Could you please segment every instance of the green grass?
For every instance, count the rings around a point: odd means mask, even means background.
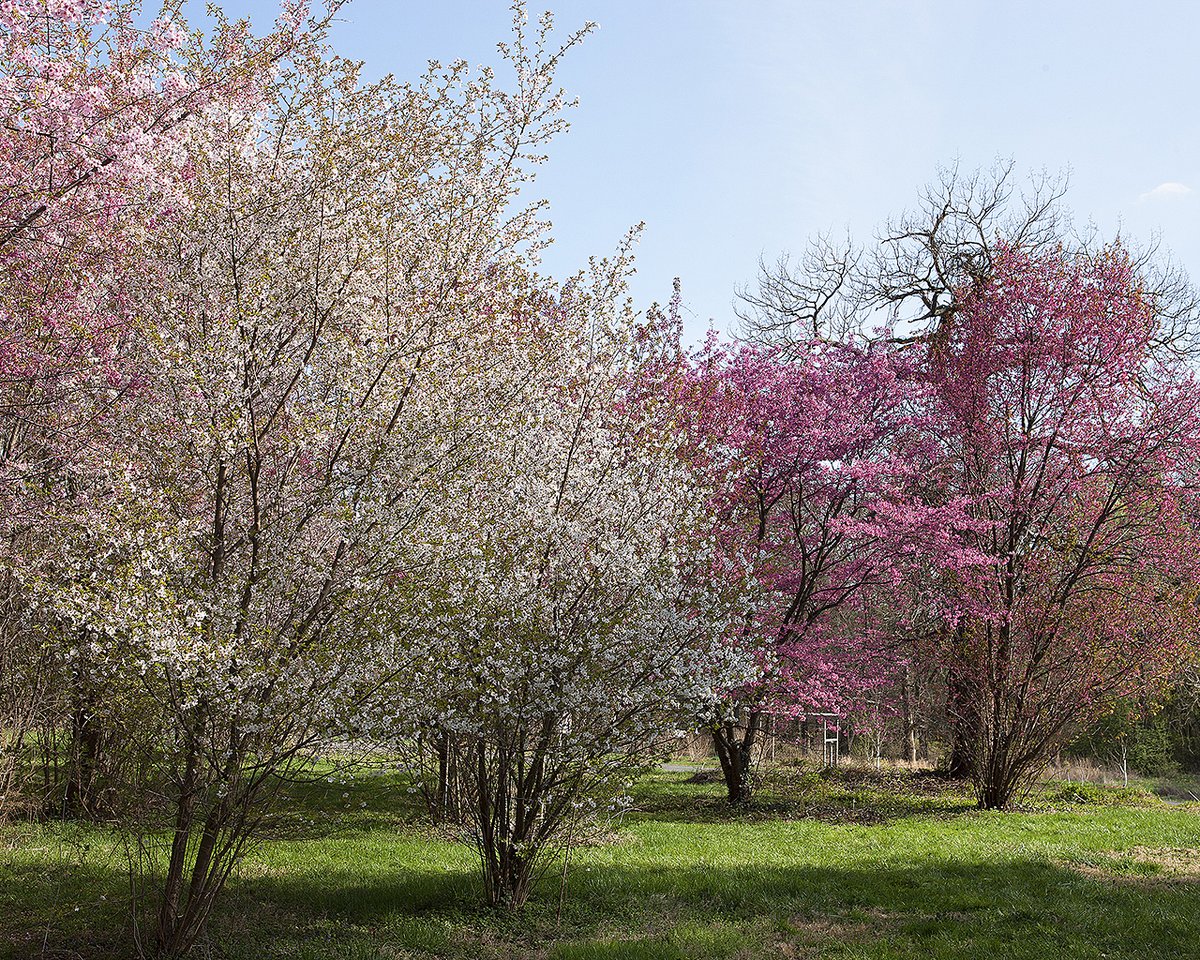
[[[394,774],[293,786],[280,819],[233,880],[212,924],[211,955],[231,960],[408,958],[603,960],[731,958],[1172,958],[1200,955],[1200,804],[1165,804],[1144,792],[1048,785],[1014,814],[972,810],[969,796],[933,777],[869,772],[828,777],[782,767],[772,774],[751,810],[735,814],[721,801],[719,783],[689,781],[688,774],[655,774],[638,784],[634,807],[609,841],[581,849],[572,858],[562,918],[558,918],[558,875],[546,881],[521,916],[501,915],[482,908],[472,852],[434,835],[423,823],[403,780]],[[119,843],[100,829],[57,823],[0,829],[0,956],[115,957],[128,955],[128,886]]]

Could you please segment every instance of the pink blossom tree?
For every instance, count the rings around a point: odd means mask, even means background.
[[[752,792],[752,757],[764,718],[770,714],[801,715],[809,711],[843,712],[884,683],[894,662],[863,614],[868,601],[897,586],[910,563],[935,544],[951,549],[947,526],[953,511],[941,504],[925,504],[913,494],[929,478],[918,470],[922,441],[918,418],[920,391],[905,357],[883,345],[810,343],[790,359],[776,351],[712,343],[696,357],[680,389],[693,439],[693,463],[718,478],[722,546],[730,566],[752,569],[761,591],[754,612],[741,629],[738,641],[757,651],[765,675],[760,682],[732,692],[718,708],[711,727],[731,803],[746,803]]]
[[[740,313],[744,334],[753,341],[801,349],[812,337],[837,338],[847,330],[862,331],[873,325],[879,311],[888,314],[898,339],[918,347],[955,322],[961,298],[991,279],[1006,250],[1019,249],[1029,256],[1052,255],[1064,249],[1095,253],[1095,239],[1074,234],[1064,202],[1066,178],[1037,172],[1022,182],[1012,161],[1001,161],[989,169],[970,171],[953,164],[920,192],[915,206],[881,226],[877,242],[863,247],[818,236],[799,259],[762,264],[757,291],[743,291]],[[1200,300],[1187,276],[1152,246],[1131,254],[1145,300],[1157,314],[1150,352],[1196,359],[1200,342]],[[948,768],[953,776],[971,776],[971,706],[977,694],[965,679],[961,681],[952,666],[945,674],[952,740]]]
[[[82,426],[94,413],[91,406],[127,386],[133,374],[121,361],[120,348],[131,318],[130,293],[153,267],[141,244],[189,203],[185,184],[195,174],[187,144],[208,110],[233,109],[253,114],[266,96],[272,73],[284,55],[297,53],[304,36],[305,4],[287,2],[273,32],[261,40],[250,35],[246,23],[220,20],[211,37],[189,33],[173,3],[144,29],[138,2],[117,8],[104,0],[12,1],[0,11],[0,242],[0,313],[0,411],[25,415],[19,429],[6,431],[0,461],[7,469],[2,480],[15,482],[11,470],[27,477],[44,462],[38,450],[73,425]]]
[[[942,446],[950,492],[965,503],[972,521],[963,532],[971,563],[947,553],[929,586],[944,625],[931,642],[935,661],[959,677],[966,693],[950,705],[967,738],[981,807],[1003,807],[1043,768],[1053,748],[1120,698],[1162,683],[1194,640],[1198,545],[1195,526],[1196,458],[1200,436],[1200,393],[1192,374],[1163,344],[1160,316],[1126,250],[1113,245],[1094,254],[1001,248],[992,273],[958,295],[958,308],[923,345],[923,359],[932,388],[933,432]]]

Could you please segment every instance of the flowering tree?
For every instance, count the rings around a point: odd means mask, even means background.
[[[914,492],[927,477],[919,473],[921,442],[915,417],[920,392],[903,356],[883,346],[813,343],[790,360],[771,350],[711,344],[696,358],[680,392],[694,439],[693,463],[717,479],[717,505],[723,519],[721,543],[733,567],[752,567],[763,594],[744,630],[743,641],[758,651],[765,674],[761,682],[736,691],[722,704],[712,729],[731,803],[744,803],[751,795],[752,754],[764,718],[768,713],[844,712],[886,681],[890,661],[864,614],[868,599],[899,584],[905,569],[936,542],[950,549],[946,526],[953,516],[944,505],[923,505]]]
[[[19,410],[25,420],[6,432],[2,451],[6,485],[17,485],[47,465],[37,452],[54,445],[45,436],[87,423],[97,396],[109,399],[131,380],[118,354],[130,320],[130,291],[143,283],[149,264],[140,243],[188,202],[185,183],[194,175],[186,148],[197,118],[211,108],[255,111],[271,69],[299,42],[303,5],[287,4],[273,33],[260,41],[248,35],[245,24],[220,21],[210,43],[188,32],[171,4],[145,30],[135,27],[140,5],[130,3],[118,12],[101,0],[44,3],[15,0],[0,13],[0,121],[6,134],[0,144],[0,260],[3,264],[0,340],[0,402],[10,418]]]
[[[134,290],[125,353],[137,362],[126,400],[92,442],[86,488],[54,505],[62,570],[33,582],[42,608],[76,638],[91,680],[113,690],[104,721],[130,731],[148,781],[129,790],[132,811],[158,828],[163,807],[135,804],[152,792],[164,798],[169,839],[165,851],[150,851],[151,874],[160,877],[153,948],[164,954],[184,953],[201,935],[214,901],[270,801],[279,778],[378,681],[383,664],[371,648],[382,595],[410,593],[413,531],[461,461],[446,423],[458,390],[483,363],[477,346],[522,250],[541,237],[536,209],[511,205],[546,140],[561,128],[562,97],[551,81],[559,53],[545,45],[549,26],[527,47],[521,19],[510,54],[518,79],[513,93],[496,88],[490,73],[472,76],[463,64],[436,66],[419,84],[359,83],[356,66],[328,55],[315,23],[287,55],[256,105],[227,95],[212,98],[188,132],[188,177],[178,216],[149,242],[158,282]]]
[[[865,331],[875,324],[878,311],[889,315],[894,342],[920,346],[956,319],[963,295],[990,282],[1007,250],[1019,249],[1029,256],[1052,256],[1066,248],[1086,256],[1096,255],[1095,239],[1075,235],[1063,203],[1067,179],[1039,174],[1019,184],[1014,163],[1003,160],[988,170],[969,172],[952,165],[920,193],[916,207],[885,223],[875,244],[863,247],[818,236],[799,259],[762,264],[756,291],[743,291],[740,315],[748,339],[803,354],[812,339],[836,340],[849,331]],[[1195,358],[1200,340],[1200,299],[1186,275],[1151,248],[1132,256],[1144,299],[1157,317],[1150,349],[1157,354]],[[976,736],[971,708],[977,693],[951,662],[944,674],[952,740],[948,769],[954,776],[970,776],[973,750],[968,743]]]
[[[690,478],[666,405],[639,402],[653,358],[679,350],[672,329],[638,324],[619,301],[624,261],[618,260],[556,296],[531,296],[502,325],[493,319],[486,402],[468,426],[472,468],[444,493],[453,520],[435,528],[451,538],[428,546],[438,558],[423,575],[430,603],[427,627],[400,643],[416,672],[380,720],[400,737],[434,729],[454,777],[462,817],[479,852],[489,903],[512,908],[521,906],[552,851],[577,839],[580,819],[623,791],[637,767],[660,753],[680,723],[723,684],[744,681],[752,668],[723,642],[730,617],[729,592],[711,574],[713,528],[705,493]]]
[[[995,258],[993,275],[960,295],[960,308],[925,345],[925,360],[936,395],[936,431],[945,449],[951,487],[968,505],[973,522],[964,533],[975,562],[960,565],[950,556],[935,581],[944,627],[934,638],[935,656],[965,682],[966,695],[951,704],[968,734],[981,807],[1002,807],[1041,769],[1053,747],[1116,700],[1161,684],[1193,641],[1197,548],[1194,505],[1199,393],[1192,375],[1162,345],[1160,317],[1126,251],[1115,245],[1092,255],[1004,248]]]
[[[252,38],[244,25],[220,21],[209,39],[187,32],[173,3],[143,29],[140,4],[113,5],[99,0],[14,2],[0,9],[0,366],[0,636],[13,660],[37,667],[33,677],[5,669],[0,683],[0,770],[12,770],[32,717],[54,738],[60,726],[70,730],[70,772],[60,802],[84,813],[93,807],[89,774],[101,741],[90,721],[94,697],[78,658],[64,662],[57,640],[62,625],[41,612],[27,590],[29,578],[52,576],[59,565],[55,530],[47,523],[47,506],[72,498],[90,485],[88,457],[102,442],[106,421],[134,388],[140,374],[127,347],[137,290],[155,286],[157,266],[146,245],[186,206],[190,139],[203,113],[219,101],[253,111],[273,66],[301,41],[302,7],[288,4],[268,37]]]

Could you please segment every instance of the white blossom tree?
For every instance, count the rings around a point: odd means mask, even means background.
[[[507,294],[505,277],[541,238],[538,207],[513,204],[548,138],[561,129],[562,96],[551,80],[562,49],[548,46],[548,20],[530,44],[518,9],[516,41],[507,51],[517,78],[514,91],[500,90],[488,70],[473,75],[464,64],[435,65],[419,84],[360,83],[355,65],[329,55],[315,30],[289,54],[259,109],[214,97],[190,130],[186,215],[152,245],[159,281],[138,291],[127,349],[140,371],[126,403],[93,447],[86,487],[54,508],[64,564],[36,585],[41,604],[78,642],[70,655],[87,666],[90,682],[111,690],[98,721],[127,730],[143,779],[126,785],[126,815],[169,828],[166,850],[149,850],[146,865],[157,883],[152,949],[166,955],[184,953],[201,937],[214,900],[270,803],[281,774],[302,760],[351,703],[377,684],[385,662],[372,653],[381,596],[411,596],[419,529],[464,460],[447,421],[479,363],[481,332]]]
[[[753,668],[728,642],[737,591],[712,573],[714,528],[707,492],[690,471],[666,405],[647,401],[646,379],[679,355],[677,329],[657,318],[640,324],[622,299],[623,255],[553,295],[531,291],[496,330],[477,411],[460,425],[474,465],[447,485],[440,508],[448,515],[430,531],[445,538],[426,544],[432,558],[424,582],[425,623],[398,636],[399,656],[414,666],[375,721],[397,739],[434,745],[424,769],[435,798],[456,791],[457,813],[479,853],[487,898],[492,905],[519,909],[554,850],[568,850],[582,818],[619,796],[639,767],[660,754],[676,732],[727,684],[746,681]]]

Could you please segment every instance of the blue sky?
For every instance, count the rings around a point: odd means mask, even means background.
[[[580,101],[569,133],[554,144],[537,189],[550,201],[556,243],[544,260],[547,271],[565,277],[593,254],[609,253],[632,223],[646,221],[633,291],[640,304],[669,297],[672,277],[681,276],[689,331],[730,326],[735,287],[754,278],[758,257],[801,248],[808,236],[824,230],[868,240],[884,220],[910,206],[941,164],[971,169],[1010,156],[1022,172],[1070,170],[1068,202],[1079,227],[1094,222],[1106,236],[1118,231],[1144,244],[1157,234],[1194,278],[1200,280],[1200,130],[1195,113],[1200,81],[1200,3],[1176,2],[898,2],[837,0],[560,0],[531,5],[531,14],[552,8],[563,31],[592,19],[601,26],[565,63],[559,78]],[[510,16],[505,0],[353,0],[332,38],[339,52],[365,61],[368,74],[415,78],[429,58],[495,63],[495,41],[506,38]],[[268,0],[226,1],[226,11],[266,24],[274,7]]]

